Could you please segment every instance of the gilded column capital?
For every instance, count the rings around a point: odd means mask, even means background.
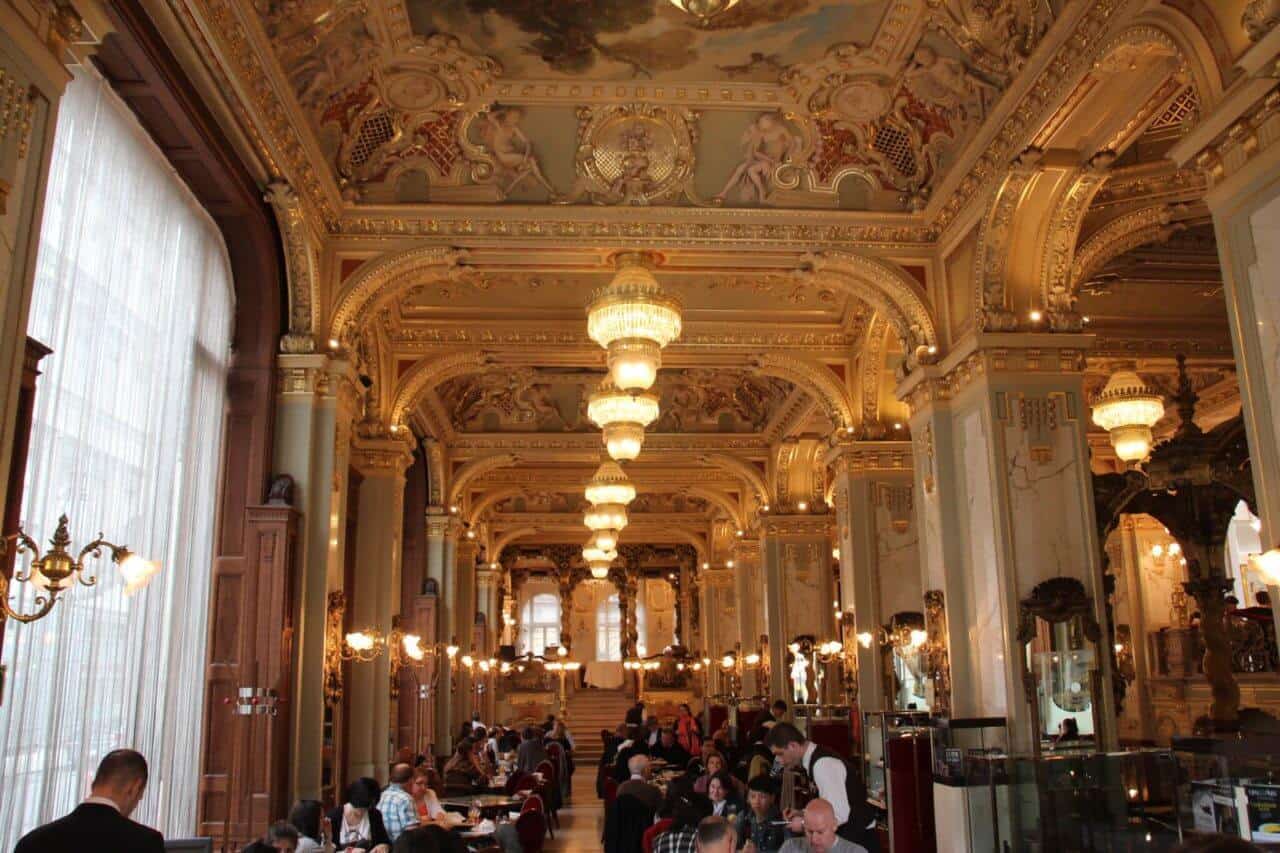
[[[476,570],[476,582],[478,589],[487,590],[497,589],[502,587],[502,571],[486,568],[482,568]]]
[[[756,538],[743,538],[735,541],[730,550],[733,559],[737,568],[741,568],[759,564],[761,560],[761,553],[760,540]]]
[[[713,569],[705,570],[701,573],[701,577],[704,588],[711,589],[729,589],[733,587],[735,579],[735,571],[727,569]]]
[[[825,456],[824,461],[835,475],[858,473],[871,471],[882,472],[910,472],[912,468],[912,444],[910,440],[890,441],[862,441],[840,438],[835,438]]]
[[[278,393],[283,398],[301,397],[335,398],[342,409],[349,415],[353,415],[357,409],[363,392],[356,370],[350,361],[324,353],[282,354],[277,356]]]
[[[913,414],[935,404],[951,400],[980,378],[1019,374],[1077,374],[1083,373],[1086,352],[1093,348],[1096,337],[1090,334],[1037,332],[1023,333],[974,332],[957,344],[942,362],[917,368],[901,382],[895,392],[898,399],[907,403]]]
[[[832,516],[828,513],[817,513],[819,514],[761,515],[760,522],[765,538],[790,537],[817,537],[829,535],[832,524]]]
[[[474,564],[475,559],[478,555],[480,548],[480,544],[478,540],[463,535],[458,538],[455,552],[457,562],[462,565],[469,565]]]
[[[411,445],[408,441],[397,438],[379,439],[367,439],[357,438],[352,445],[351,462],[363,476],[384,476],[391,475],[403,477],[413,458]]]
[[[428,538],[443,538],[448,532],[451,524],[457,522],[456,518],[450,515],[441,508],[429,508],[425,514],[426,530]]]

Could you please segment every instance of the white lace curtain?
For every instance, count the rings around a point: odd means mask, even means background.
[[[138,748],[150,761],[150,785],[135,817],[169,835],[191,835],[195,825],[209,588],[233,301],[229,259],[217,228],[122,102],[95,73],[81,70],[70,85],[60,107],[28,332],[52,348],[39,380],[22,515],[28,534],[44,543],[65,511],[77,547],[99,533],[163,564],[151,585],[130,597],[110,560],[87,562],[101,577],[96,588],[72,587],[46,618],[26,626],[9,620],[2,649],[9,680],[0,715],[0,850],[9,850],[29,828],[67,813],[85,796],[96,764],[111,748]],[[11,603],[31,609],[30,585],[14,588]]]

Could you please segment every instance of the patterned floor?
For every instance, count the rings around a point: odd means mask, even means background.
[[[549,840],[544,850],[550,853],[597,853],[603,848],[600,839],[603,827],[603,815],[602,802],[595,796],[595,766],[577,768],[573,780],[573,794],[560,813],[561,829],[557,831],[555,840]]]

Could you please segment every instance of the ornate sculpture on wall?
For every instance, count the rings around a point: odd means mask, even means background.
[[[1004,85],[1018,72],[1052,19],[1052,14],[1045,0],[928,0],[928,6],[937,13],[930,18],[929,26],[944,36],[962,50],[974,66]]]
[[[484,147],[474,152],[471,175],[477,183],[493,182],[504,198],[520,184],[531,180],[554,196],[556,192],[543,173],[532,144],[519,125],[524,117],[524,110],[518,107],[497,107],[478,115],[479,133]]]
[[[570,204],[585,198],[596,204],[648,205],[654,203],[672,203],[681,199],[698,202],[693,187],[698,112],[686,108],[663,106],[647,103],[579,108],[578,113],[578,148],[575,160],[576,179],[574,188],[556,202]]]
[[[741,139],[743,158],[736,167],[722,190],[713,198],[717,202],[765,204],[774,188],[775,174],[779,168],[795,160],[803,146],[803,138],[789,128],[785,116],[775,112],[760,114],[748,127]]]

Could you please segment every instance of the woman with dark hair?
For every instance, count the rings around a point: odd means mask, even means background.
[[[301,800],[293,808],[289,817],[289,822],[299,833],[297,853],[315,853],[319,851],[330,853],[334,850],[331,840],[332,833],[329,819],[324,813],[323,804],[317,800]]]
[[[468,738],[459,743],[454,753],[446,763],[443,769],[445,793],[470,793],[485,782],[484,775],[475,762],[473,755],[474,743]]]
[[[733,820],[745,810],[743,803],[737,794],[733,778],[726,770],[721,770],[710,777],[707,788],[707,795],[713,806],[713,815]]]
[[[698,719],[694,716],[688,703],[682,703],[679,707],[678,715],[675,726],[678,743],[691,755],[695,756],[700,754],[702,741],[702,730]]]
[[[329,817],[333,832],[333,845],[335,850],[363,850],[369,853],[390,853],[391,842],[380,812],[376,806],[382,790],[375,779],[363,777],[354,781],[346,788],[344,804],[330,811]]]

